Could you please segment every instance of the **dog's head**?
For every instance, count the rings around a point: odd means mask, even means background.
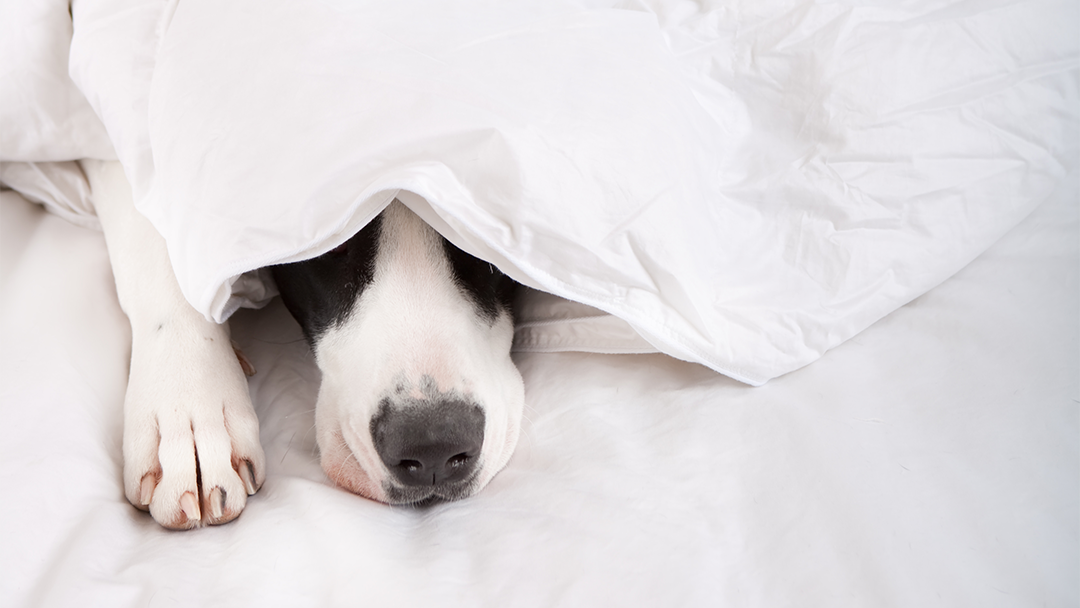
[[[430,499],[452,500],[469,496],[485,486],[507,462],[517,442],[524,401],[523,382],[509,355],[513,329],[510,307],[515,283],[493,266],[458,250],[397,200],[376,219],[339,248],[311,260],[271,268],[285,304],[303,328],[323,375],[316,408],[316,425],[323,469],[336,483],[358,494],[390,504],[416,503]]]

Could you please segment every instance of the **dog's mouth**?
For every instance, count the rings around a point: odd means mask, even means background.
[[[426,486],[404,486],[387,481],[383,486],[387,504],[399,505],[426,506],[443,502],[450,502],[466,498],[474,494],[479,489],[478,474],[474,474],[468,479],[457,482]]]

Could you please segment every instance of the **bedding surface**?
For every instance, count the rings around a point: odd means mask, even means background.
[[[268,462],[267,482],[238,520],[225,526],[180,533],[166,531],[124,500],[121,476],[121,402],[126,374],[127,326],[117,305],[102,239],[4,191],[0,205],[0,473],[5,491],[0,510],[0,591],[5,606],[300,606],[415,605],[472,606],[901,606],[1077,606],[1080,419],[1078,192],[1076,175],[1055,196],[966,269],[807,367],[755,389],[668,356],[525,353],[517,357],[527,388],[526,423],[519,448],[507,468],[476,498],[422,509],[386,507],[336,489],[323,477],[315,451],[312,409],[319,376],[297,328],[279,304],[234,315],[234,334],[259,372],[250,382]]]
[[[83,0],[73,2],[0,0],[0,162],[0,592],[3,606],[763,606],[1080,606],[1080,38],[1074,1],[830,2],[773,0],[705,2],[575,2],[472,3],[471,18],[455,20],[442,3]],[[314,255],[347,238],[396,196],[460,246],[538,290],[522,297],[514,354],[527,388],[525,426],[513,460],[481,494],[464,501],[413,509],[376,504],[334,487],[318,467],[313,408],[320,377],[300,332],[257,269],[268,263]],[[119,158],[136,189],[140,207],[164,235],[187,298],[208,317],[231,317],[233,335],[259,372],[249,382],[267,458],[267,483],[231,525],[180,533],[166,531],[124,500],[120,424],[130,340],[78,158]]]
[[[243,305],[262,306],[275,292],[259,268],[318,255],[345,241],[397,196],[458,246],[496,264],[521,283],[616,315],[653,348],[755,385],[799,368],[955,273],[1043,201],[1076,164],[1080,67],[1077,4],[1070,0],[872,3],[800,1],[596,3],[546,0],[355,2],[85,0],[74,5],[69,73],[102,121],[135,188],[137,204],[165,237],[179,282],[191,304],[219,322]],[[37,161],[14,152],[4,160]]]

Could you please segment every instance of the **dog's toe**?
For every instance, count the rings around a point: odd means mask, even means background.
[[[215,378],[218,382],[187,383],[174,399],[160,392],[151,397],[145,393],[129,391],[124,442],[125,472],[125,492],[129,501],[138,508],[150,511],[153,518],[168,529],[185,529],[226,523],[238,517],[246,507],[248,496],[254,494],[264,482],[264,455],[259,440],[258,422],[246,391],[246,382],[237,367],[234,374]]]
[[[138,488],[138,502],[136,506],[140,506],[148,499],[147,505],[155,520],[169,529],[187,529],[199,526],[202,518],[197,497],[199,496],[197,463],[190,423],[184,426],[179,416],[172,416],[160,421],[160,433],[157,451],[142,465],[150,470],[141,475]]]
[[[188,529],[201,526],[227,523],[240,515],[246,506],[247,497],[256,492],[263,479],[261,453],[247,458],[237,457],[232,447],[233,441],[222,422],[212,431],[190,432],[164,425],[158,450],[150,469],[139,478],[134,490],[129,491],[129,499],[135,506],[150,511],[155,520],[165,527],[172,529]]]
[[[231,492],[219,486],[214,486],[203,496],[203,521],[207,524],[214,525],[226,523],[239,516],[246,504],[246,495],[235,490]]]
[[[248,493],[245,484],[238,471],[234,469],[230,446],[226,443],[223,454],[220,446],[215,449],[212,457],[208,454],[204,455],[204,446],[200,443],[199,461],[202,519],[204,524],[213,525],[226,523],[236,518],[245,509]]]

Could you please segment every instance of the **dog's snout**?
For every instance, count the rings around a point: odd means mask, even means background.
[[[476,469],[483,443],[485,417],[482,409],[476,405],[460,401],[442,401],[413,404],[403,408],[396,408],[385,400],[371,423],[371,433],[374,445],[382,461],[397,481],[406,486],[435,486],[468,480]]]

